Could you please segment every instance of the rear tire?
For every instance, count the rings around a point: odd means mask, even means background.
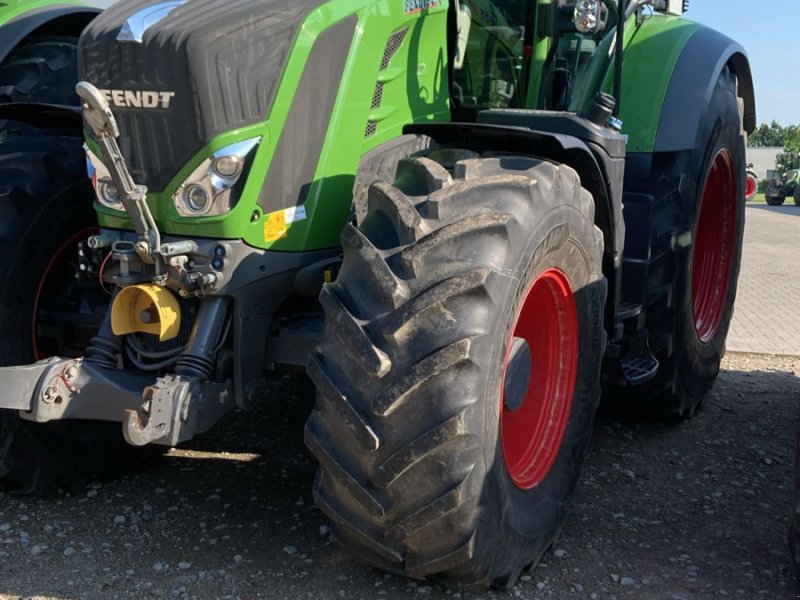
[[[31,39],[22,43],[10,53],[0,65],[0,104],[11,103],[39,103],[77,106],[80,102],[74,88],[78,80],[77,57],[77,38],[68,36],[50,36]],[[36,132],[34,127],[24,123],[0,120],[0,143],[7,139]]]
[[[732,315],[740,267],[744,225],[745,187],[746,181],[745,138],[735,76],[726,67],[717,82],[698,136],[698,144],[692,151],[657,157],[650,181],[669,181],[669,193],[657,193],[649,273],[646,323],[651,351],[660,362],[660,368],[654,379],[646,384],[629,389],[607,385],[606,399],[609,406],[618,410],[660,417],[692,415],[717,378]]]
[[[784,204],[785,200],[785,196],[777,194],[770,194],[770,190],[768,189],[765,197],[767,205],[774,206],[779,206]]]
[[[796,206],[800,206],[800,186],[796,186],[794,190],[793,195],[793,199]]]
[[[557,537],[573,497],[588,445],[599,393],[599,367],[606,340],[602,321],[606,284],[601,272],[602,234],[593,226],[594,204],[572,169],[525,157],[478,157],[462,151],[436,150],[427,157],[401,161],[395,186],[379,182],[370,189],[368,214],[358,229],[348,225],[342,235],[344,262],[337,281],[325,287],[320,298],[327,314],[323,345],[309,357],[309,374],[318,387],[317,404],[306,425],[306,443],[321,464],[314,485],[315,501],[332,520],[332,534],[353,553],[378,567],[417,578],[430,577],[457,586],[512,585],[525,567],[534,564]]]
[[[12,51],[0,65],[0,103],[42,103],[66,105],[77,105],[79,100],[75,91],[75,85],[78,81],[77,58],[77,37],[37,37],[20,45]]]
[[[96,216],[93,209],[93,192],[87,178],[81,138],[72,136],[25,135],[0,145],[0,290],[0,365],[28,364],[49,353],[67,354],[88,337],[86,331],[76,332],[55,327],[48,321],[47,328],[54,335],[46,335],[37,323],[39,309],[60,300],[58,292],[72,277],[68,256],[77,257],[77,235],[96,227]],[[122,437],[120,424],[111,423],[67,421],[39,425],[23,420],[14,411],[0,411],[0,480],[6,488],[29,493],[43,493],[55,487],[75,486],[123,467],[129,451]],[[57,309],[71,310],[67,302]],[[52,260],[61,255],[65,260]]]

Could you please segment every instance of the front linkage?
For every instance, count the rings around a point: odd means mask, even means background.
[[[116,121],[104,97],[91,85],[82,81],[76,88],[83,101],[84,116],[102,150],[103,162],[137,233],[104,232],[89,239],[85,251],[105,253],[100,278],[115,285],[112,301],[101,326],[82,358],[51,358],[29,365],[0,368],[0,408],[18,410],[23,419],[41,423],[62,419],[90,419],[121,422],[126,442],[139,447],[151,443],[173,446],[207,430],[235,405],[234,380],[218,370],[217,355],[231,332],[232,299],[220,293],[230,287],[222,271],[230,262],[241,263],[251,256],[248,250],[235,244],[162,239],[146,201],[146,187],[135,184],[116,141],[119,134]],[[136,338],[124,344],[122,336],[148,334],[164,346],[154,349]],[[182,306],[196,314],[192,328],[182,327]],[[123,352],[134,366],[143,365],[142,369],[123,369]],[[179,343],[183,331],[186,342]]]

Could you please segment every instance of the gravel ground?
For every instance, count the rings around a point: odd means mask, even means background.
[[[347,599],[455,598],[492,600],[522,598],[794,598],[799,596],[786,544],[791,508],[792,470],[799,391],[800,358],[728,354],[718,383],[702,411],[686,423],[642,424],[600,414],[595,429],[595,441],[577,501],[562,536],[540,565],[511,590],[469,594],[382,574],[355,561],[330,540],[325,517],[313,506],[310,491],[315,465],[302,444],[303,421],[313,402],[313,386],[303,377],[288,377],[274,385],[274,399],[252,414],[234,414],[201,440],[120,479],[38,500],[5,494],[0,511],[0,598],[136,598]]]

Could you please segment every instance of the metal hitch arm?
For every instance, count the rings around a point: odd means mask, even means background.
[[[144,245],[141,253],[144,260],[150,263],[155,262],[153,255],[158,253],[161,247],[161,236],[146,200],[147,188],[134,182],[118,144],[119,129],[113,114],[106,99],[96,87],[87,82],[79,82],[76,86],[76,91],[82,100],[84,119],[91,129],[102,150],[103,160],[119,193],[121,201]]]
[[[171,376],[161,377],[115,369],[105,369],[83,359],[52,358],[31,365],[0,368],[0,409],[17,410],[24,419],[40,423],[65,419],[82,419],[121,422],[123,436],[130,444],[140,446],[150,443],[173,446],[206,431],[235,405],[232,384],[204,383],[193,377]]]
[[[13,366],[0,368],[0,408],[19,410],[23,418],[38,422],[66,419],[90,419],[120,422],[123,411],[128,408],[135,408],[141,404],[141,389],[153,383],[155,377],[101,368],[82,359],[72,359],[55,357],[26,366]]]

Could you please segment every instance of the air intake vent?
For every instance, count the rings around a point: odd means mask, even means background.
[[[381,62],[380,70],[385,71],[389,66],[393,58],[402,46],[409,29],[405,28],[394,33],[389,37]],[[371,105],[371,110],[375,110],[381,107],[383,99],[384,87],[384,83],[378,82],[375,88]],[[365,137],[371,137],[377,132],[378,122],[371,119],[366,126]]]
[[[381,65],[381,70],[387,69],[392,59],[402,45],[409,29],[405,28],[394,33],[390,37],[385,50]]]
[[[379,82],[376,86],[371,105],[371,109],[376,109],[380,107],[382,101],[383,95],[384,84]]]

